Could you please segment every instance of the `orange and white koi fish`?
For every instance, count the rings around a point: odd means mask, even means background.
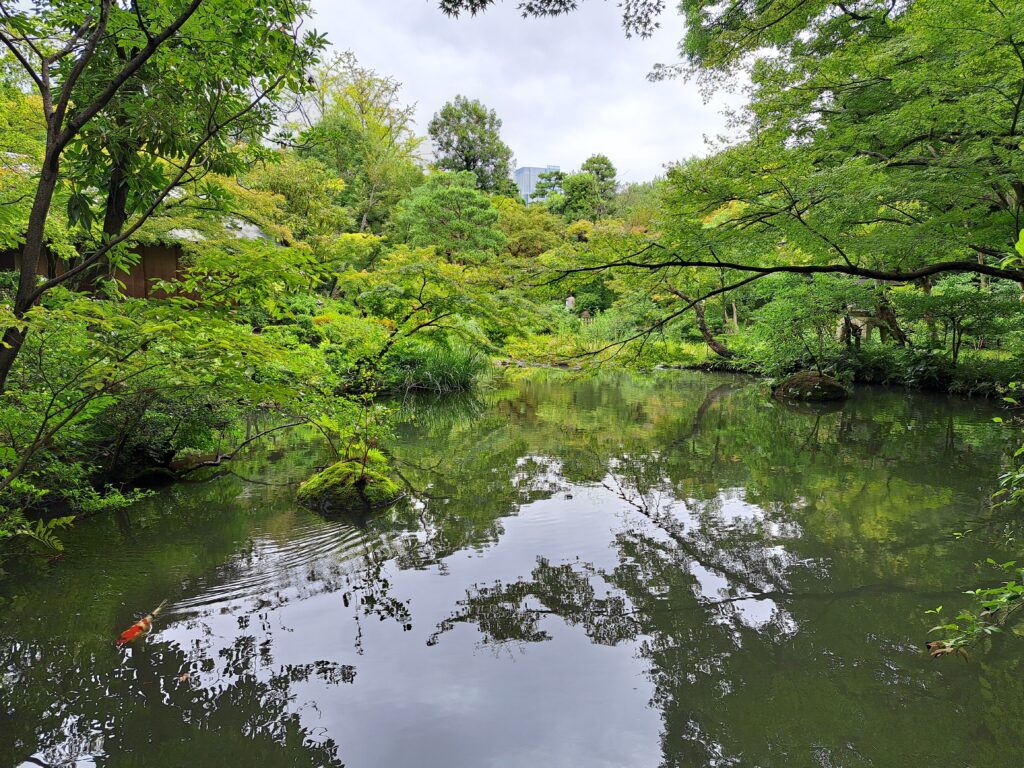
[[[152,623],[155,618],[167,605],[167,601],[165,599],[160,605],[149,614],[140,619],[121,634],[116,642],[116,647],[121,647],[144,635],[148,634],[152,627]]]

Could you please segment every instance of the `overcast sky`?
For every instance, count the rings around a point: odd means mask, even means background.
[[[681,17],[670,9],[662,16],[662,28],[650,40],[626,39],[620,27],[620,12],[614,1],[589,0],[570,16],[551,19],[521,19],[512,0],[505,0],[478,17],[447,18],[437,8],[436,0],[314,0],[316,29],[327,34],[336,50],[352,49],[362,64],[402,81],[405,101],[417,103],[418,124],[423,134],[433,113],[457,94],[480,99],[503,119],[503,137],[513,150],[518,165],[559,165],[565,170],[575,169],[591,154],[602,151],[612,159],[623,181],[644,181],[662,173],[664,164],[707,152],[704,135],[715,136],[724,132],[723,97],[705,104],[696,84],[679,80],[653,84],[644,79],[654,63],[677,61],[676,47],[683,34]]]

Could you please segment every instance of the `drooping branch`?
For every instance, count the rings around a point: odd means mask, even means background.
[[[762,278],[775,274],[839,274],[894,283],[910,283],[923,280],[936,275],[961,273],[976,274],[1013,281],[1024,286],[1024,269],[994,266],[979,260],[942,262],[910,270],[887,270],[862,267],[852,263],[807,265],[788,264],[763,266],[724,261],[712,251],[712,260],[683,256],[659,243],[652,242],[623,258],[598,264],[557,269],[556,277],[541,283],[548,286],[576,274],[592,273],[618,268],[645,270],[655,273],[661,270],[686,268],[709,269],[748,273],[748,277],[720,287],[695,298],[685,297],[669,286],[669,290],[685,301],[684,305],[627,338],[575,357],[595,357],[611,349],[620,350],[636,340],[646,340],[669,323],[713,297],[731,292]],[[662,255],[658,258],[645,258],[656,251]]]
[[[672,312],[638,332],[625,339],[613,342],[593,351],[573,356],[576,358],[595,357],[611,349],[621,349],[632,342],[642,339],[646,342],[653,334],[662,329],[672,321],[680,317],[695,307],[698,303],[702,303],[709,299],[738,289],[766,277],[768,274],[754,274],[733,283],[725,285],[710,291],[688,302],[682,307]]]
[[[273,427],[261,431],[244,440],[231,451],[225,454],[217,454],[215,458],[197,462],[180,471],[178,476],[184,476],[200,469],[213,467],[222,465],[226,461],[233,460],[244,448],[259,439],[274,432],[304,425],[311,422],[306,418]]]

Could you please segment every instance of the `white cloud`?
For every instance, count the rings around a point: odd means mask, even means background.
[[[564,169],[575,168],[592,153],[603,152],[611,158],[625,181],[643,181],[661,173],[664,164],[708,151],[703,136],[723,133],[725,121],[720,112],[728,99],[717,97],[705,105],[696,85],[681,80],[650,84],[645,77],[655,63],[676,61],[678,40],[684,35],[680,16],[666,11],[661,28],[651,39],[626,39],[619,24],[619,10],[613,2],[587,2],[569,16],[551,19],[522,19],[511,2],[500,3],[480,16],[451,19],[440,13],[435,0],[314,0],[316,29],[327,34],[335,49],[351,49],[363,64],[402,81],[405,100],[418,103],[418,123],[424,134],[431,115],[457,93],[480,99],[503,118],[503,138],[511,146],[520,165],[558,164]]]

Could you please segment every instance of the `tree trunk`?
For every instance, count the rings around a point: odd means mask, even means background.
[[[886,341],[886,336],[892,336],[900,346],[906,346],[908,342],[908,338],[905,332],[901,329],[895,311],[884,295],[875,314],[881,325],[880,329],[882,333],[882,342]]]
[[[15,360],[25,340],[25,331],[14,328],[8,328],[3,335],[3,345],[0,349],[0,395],[6,390],[6,382]]]
[[[14,300],[13,312],[16,318],[22,319],[31,307],[38,278],[38,269],[45,245],[45,226],[58,179],[59,165],[59,151],[52,149],[56,142],[52,136],[48,136],[48,145],[28,222],[25,245],[22,250],[18,289]],[[8,328],[3,337],[4,346],[0,351],[0,395],[6,391],[7,381],[16,359],[25,341],[27,329]]]
[[[112,153],[111,167],[108,182],[108,187],[102,231],[109,238],[119,236],[127,220],[128,174],[126,164],[122,159],[124,149]],[[95,287],[97,279],[112,278],[115,274],[108,254],[78,276],[73,281],[75,289],[88,290]]]
[[[696,301],[669,284],[668,289],[671,293],[694,308],[699,330],[710,349],[723,358],[728,359],[735,357],[735,353],[715,338],[707,324],[706,320],[704,303]],[[726,305],[723,310],[725,321],[729,323],[728,309]]]
[[[925,313],[924,318],[929,331],[930,345],[933,348],[939,346],[938,330],[935,318],[931,313]],[[925,279],[921,281],[922,290],[927,296],[931,295],[932,284],[930,279]]]
[[[860,327],[854,324],[849,314],[847,312],[840,321],[836,338],[838,342],[845,344],[848,348],[852,346],[858,349],[861,347],[861,338],[862,332]]]
[[[735,353],[715,338],[707,324],[703,302],[699,302],[694,305],[695,314],[698,326],[705,341],[709,348],[721,357],[725,359],[731,359],[735,357]]]
[[[125,164],[121,161],[116,159],[112,162],[103,228],[104,234],[114,236],[120,234],[127,219],[127,205],[128,183],[125,170]]]

